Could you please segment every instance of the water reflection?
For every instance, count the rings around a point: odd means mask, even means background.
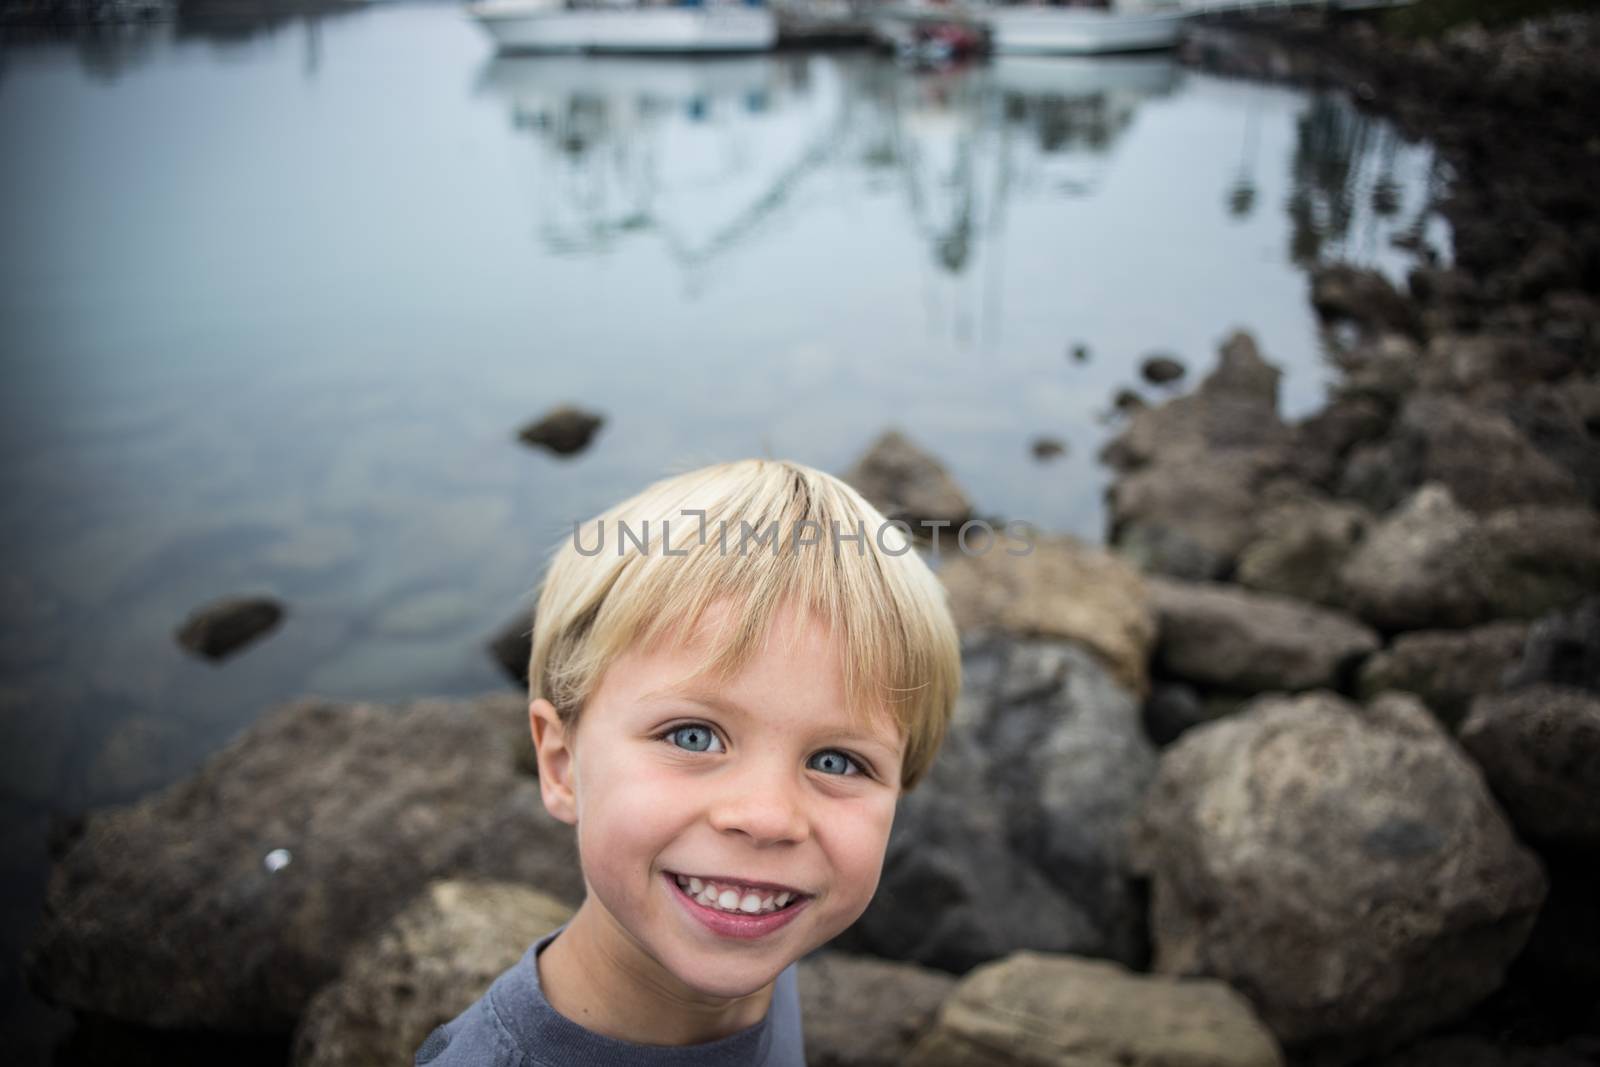
[[[560,254],[598,254],[645,233],[659,240],[675,262],[702,281],[704,267],[764,229],[823,170],[839,166],[892,176],[937,268],[955,276],[965,271],[985,233],[998,231],[1011,196],[1089,196],[1098,188],[1108,158],[1144,100],[1174,91],[1179,71],[1167,58],[1092,60],[1018,58],[918,75],[872,60],[821,63],[803,56],[729,58],[713,62],[665,59],[495,56],[481,71],[477,89],[505,100],[511,124],[537,142],[538,234],[545,247]]]
[[[1382,243],[1396,241],[1420,244],[1432,221],[1434,192],[1444,175],[1432,165],[1424,182],[1412,181],[1409,196],[1400,177],[1406,165],[1407,146],[1394,127],[1360,113],[1338,94],[1325,93],[1314,96],[1298,121],[1291,167],[1293,190],[1286,209],[1292,226],[1289,255],[1302,268],[1329,259],[1369,260]]]
[[[695,272],[757,232],[807,178],[831,158],[844,134],[850,108],[833,99],[816,108],[803,58],[733,57],[716,60],[497,56],[483,69],[477,88],[505,100],[513,127],[532,135],[540,149],[532,184],[539,192],[539,238],[549,250],[563,254],[603,253],[633,235],[653,234],[682,269]]]

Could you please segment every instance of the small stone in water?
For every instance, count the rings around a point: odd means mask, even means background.
[[[284,868],[291,862],[292,856],[288,849],[279,848],[268,852],[264,858],[264,864],[267,870],[274,873]]]

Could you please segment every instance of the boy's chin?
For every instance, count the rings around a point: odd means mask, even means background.
[[[694,962],[678,972],[678,977],[686,985],[707,997],[729,1000],[750,996],[769,986],[794,959],[778,957],[773,959],[751,960],[742,963],[726,963],[719,967],[715,961]]]

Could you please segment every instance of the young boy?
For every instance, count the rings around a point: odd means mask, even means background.
[[[921,779],[939,749],[961,684],[958,639],[941,584],[910,546],[905,523],[890,523],[852,488],[826,473],[791,462],[745,459],[666,478],[585,524],[554,552],[536,610],[530,670],[530,717],[543,803],[554,816],[575,826],[587,897],[569,921],[539,940],[466,1011],[428,1036],[414,1062],[440,1067],[804,1066],[795,962],[841,933],[865,910],[876,889],[898,798]]]

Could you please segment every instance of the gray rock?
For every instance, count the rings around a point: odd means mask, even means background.
[[[1522,947],[1546,892],[1538,861],[1519,844],[1475,767],[1420,704],[1406,694],[1386,694],[1362,709],[1324,691],[1291,698],[1265,696],[1230,718],[1191,730],[1164,752],[1134,835],[1134,865],[1152,878],[1152,932],[1157,972],[1219,977],[1250,998],[1280,1041],[1310,1062],[1336,1063],[1379,1052],[1460,1013],[1499,987],[1506,967]]]
[[[913,443],[900,431],[892,429],[879,436],[863,457],[842,477],[890,519],[908,522],[919,535],[925,532],[917,525],[925,520],[946,521],[957,527],[972,515],[972,504],[956,481],[936,458]]]
[[[1600,846],[1600,696],[1587,691],[1538,684],[1511,693],[1479,697],[1460,729],[1460,741],[1482,767],[1491,787],[1503,801],[1517,827],[1530,838],[1588,847]]]
[[[1199,452],[1185,458],[1172,457],[1120,477],[1108,491],[1112,542],[1120,553],[1146,571],[1197,581],[1225,575],[1256,534],[1255,508],[1265,486],[1287,468],[1287,454],[1276,450],[1234,450]]]
[[[518,431],[518,439],[525,444],[541,447],[556,455],[565,456],[579,452],[588,447],[594,435],[603,424],[604,418],[597,414],[569,405],[560,405]]]
[[[1336,686],[1353,664],[1380,647],[1377,633],[1342,613],[1284,597],[1213,583],[1191,583],[1153,577],[1149,583],[1160,626],[1155,657],[1156,669],[1164,676],[1231,691],[1298,690]]]
[[[1495,402],[1532,446],[1571,475],[1591,506],[1600,508],[1600,448],[1595,443],[1600,434],[1600,382],[1575,376],[1559,382],[1507,389]]]
[[[1539,619],[1530,627],[1520,660],[1505,678],[1505,685],[1510,688],[1542,682],[1600,693],[1600,597],[1591,597],[1565,611],[1554,612]]]
[[[1413,339],[1403,334],[1385,333],[1364,339],[1354,347],[1339,356],[1338,362],[1344,373],[1344,380],[1339,387],[1341,395],[1368,397],[1395,406],[1416,387],[1420,373],[1421,349]]]
[[[1277,390],[1282,371],[1263,359],[1250,335],[1241,331],[1227,338],[1219,352],[1218,363],[1193,393],[1138,412],[1124,431],[1102,450],[1102,458],[1120,472],[1134,470],[1165,458],[1182,459],[1208,449],[1251,449],[1282,446],[1289,441],[1289,432],[1277,412]]]
[[[1285,1061],[1277,1044],[1245,999],[1220,982],[1134,974],[1113,963],[1023,951],[972,970],[941,1007],[936,1025],[905,1061],[908,1067],[1084,1067],[1127,1064],[1142,1067],[1279,1067]]]
[[[1484,518],[1481,536],[1483,557],[1490,565],[1483,577],[1487,586],[1491,617],[1533,618],[1573,605],[1600,588],[1600,515],[1584,506],[1521,506],[1492,513]]]
[[[1412,440],[1419,456],[1420,481],[1438,481],[1449,487],[1461,506],[1483,513],[1525,503],[1546,505],[1578,502],[1583,498],[1571,474],[1536,450],[1505,415],[1471,406],[1455,398],[1424,394],[1412,396],[1402,410],[1396,433]]]
[[[1251,589],[1323,604],[1337,603],[1339,570],[1372,521],[1371,514],[1354,505],[1308,494],[1267,507],[1257,519],[1253,538],[1239,554],[1234,580]]]
[[[1193,393],[1135,414],[1124,431],[1101,451],[1102,459],[1122,474],[1108,492],[1111,544],[1145,570],[1193,579],[1216,577],[1230,569],[1236,555],[1252,537],[1255,500],[1268,482],[1290,469],[1292,435],[1277,413],[1278,369],[1263,360],[1248,333],[1234,334],[1222,347],[1218,365]]]
[[[444,880],[429,885],[379,933],[350,950],[339,976],[316,993],[296,1029],[292,1046],[292,1067],[362,1067],[369,1064],[408,1064],[428,1034],[469,1007],[501,973],[517,964],[529,945],[568,920],[573,909],[534,889],[510,883]]]
[[[1381,440],[1392,420],[1392,412],[1388,404],[1372,397],[1356,395],[1336,395],[1322,409],[1293,425],[1293,467],[1297,475],[1307,483],[1326,489],[1334,488],[1353,449]]]
[[[61,1005],[152,1027],[288,1031],[318,988],[334,977],[347,950],[388,921],[431,880],[451,876],[496,878],[540,887],[569,904],[582,900],[582,886],[571,827],[545,814],[534,779],[517,769],[530,743],[524,697],[507,694],[466,702],[425,700],[399,707],[302,699],[273,710],[186,780],[131,806],[93,812],[52,869],[43,918],[29,956],[30,979],[42,996]]]
[[[1505,382],[1523,386],[1561,378],[1575,370],[1572,360],[1558,349],[1524,333],[1490,331],[1470,334],[1446,334],[1431,338],[1421,363],[1418,383],[1424,390],[1466,392],[1494,382]]]
[[[222,599],[195,609],[178,629],[176,635],[179,644],[195,654],[214,660],[223,659],[275,628],[283,618],[284,609],[281,603],[270,597],[242,596]]]
[[[1506,620],[1463,630],[1417,631],[1400,635],[1391,646],[1366,661],[1359,677],[1359,692],[1367,699],[1389,688],[1410,692],[1416,695],[1447,724],[1456,724],[1464,717],[1475,696],[1500,690],[1507,673],[1520,658],[1529,628],[1526,623]]]
[[[1403,630],[1465,627],[1499,617],[1530,618],[1570,604],[1600,584],[1600,518],[1583,507],[1527,507],[1503,510],[1481,518],[1459,507],[1446,487],[1432,482],[1418,490],[1400,508],[1377,523],[1341,568],[1339,601],[1351,611],[1383,630]]]
[[[1357,450],[1344,472],[1341,495],[1358,499],[1376,511],[1389,510],[1413,487],[1431,481],[1445,485],[1463,508],[1481,513],[1523,504],[1548,505],[1579,502],[1585,498],[1573,474],[1535,449],[1505,414],[1476,407],[1456,397],[1419,393],[1407,398],[1389,438],[1380,445]]]
[[[838,940],[839,948],[921,963],[958,973],[1017,948],[1030,947],[1136,961],[1144,954],[1142,909],[1127,876],[1125,831],[1154,766],[1154,753],[1140,726],[1138,703],[1096,657],[1072,642],[969,634],[963,640],[967,691],[927,782],[900,800],[877,895],[860,920]]]
[[[806,1057],[808,1067],[901,1067],[910,1049],[931,1026],[939,1008],[957,980],[943,972],[913,965],[823,950],[801,960],[797,982],[801,1001]]]
[[[1365,332],[1376,333],[1386,331],[1414,334],[1418,329],[1415,307],[1377,271],[1357,268],[1342,264],[1333,264],[1317,268],[1313,273],[1311,301],[1318,314],[1327,320],[1346,320],[1355,323]]]

